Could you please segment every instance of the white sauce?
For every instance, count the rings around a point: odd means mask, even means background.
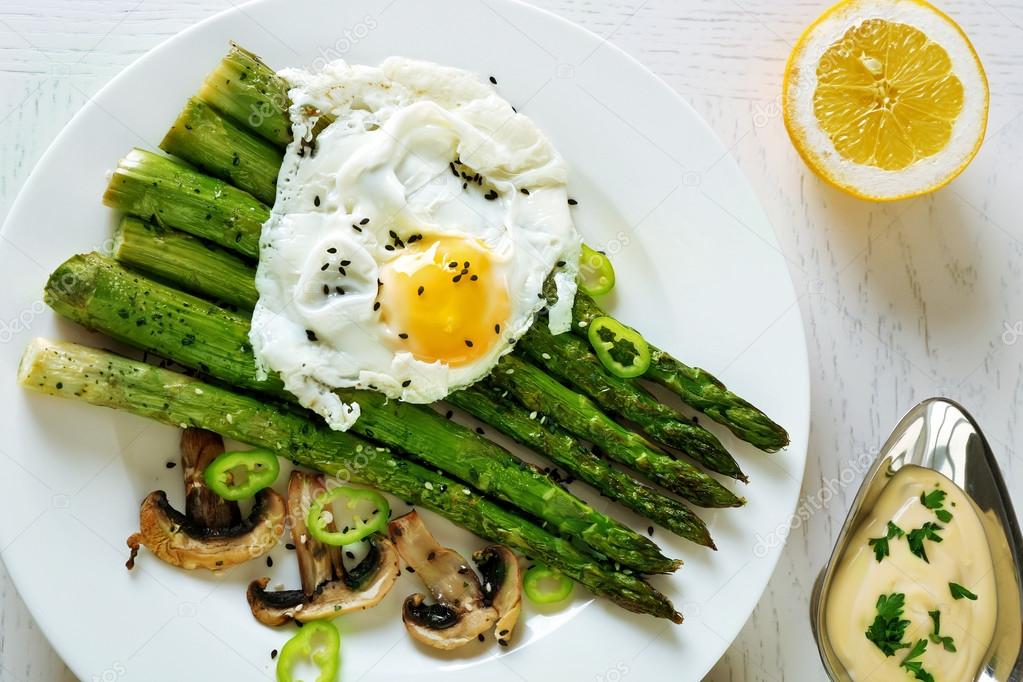
[[[888,658],[865,634],[877,614],[876,603],[880,594],[905,593],[905,606],[902,618],[909,621],[903,641],[912,645],[922,638],[929,641],[925,652],[918,660],[937,682],[972,682],[991,642],[996,618],[997,604],[991,555],[976,507],[963,491],[944,476],[928,468],[909,466],[900,469],[885,487],[870,514],[853,535],[835,573],[826,604],[826,628],[832,647],[854,681],[898,682],[914,680],[913,674],[900,666],[910,649],[901,649]],[[943,542],[923,541],[929,564],[911,552],[906,537],[889,539],[890,555],[878,562],[868,540],[886,535],[889,520],[908,533],[928,522],[938,523]],[[947,524],[937,519],[934,511],[921,504],[920,495],[938,488],[947,493],[943,507],[954,515]],[[930,611],[940,611],[940,636],[951,636],[958,651],[949,653],[943,646],[928,639],[933,630]],[[976,601],[952,598],[949,583],[961,584],[979,597]]]

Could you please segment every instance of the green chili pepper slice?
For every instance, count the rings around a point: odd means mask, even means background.
[[[277,682],[300,682],[294,678],[295,667],[303,661],[309,661],[320,671],[314,682],[335,682],[339,670],[341,637],[337,628],[330,621],[312,621],[305,624],[297,634],[284,644],[279,655],[276,670]]]
[[[318,495],[310,505],[306,523],[310,535],[321,543],[332,546],[350,545],[382,530],[387,525],[390,509],[387,500],[379,493],[372,490],[342,486],[338,486]],[[329,525],[333,520],[336,526],[342,525],[339,519],[335,518],[330,506],[341,497],[346,498],[345,507],[353,512],[350,524],[345,526],[340,532],[330,530]],[[360,502],[368,502],[373,509],[364,514],[353,513]]]
[[[247,451],[224,452],[208,465],[204,472],[205,483],[218,495],[225,500],[237,501],[253,497],[258,492],[272,485],[279,475],[280,467],[277,456],[268,450],[256,449]]]
[[[620,378],[634,378],[642,375],[648,370],[651,360],[650,350],[646,341],[639,333],[610,317],[605,316],[591,320],[588,331],[588,338],[598,358],[608,371]]]
[[[539,604],[549,604],[559,602],[567,598],[573,592],[574,584],[569,578],[554,570],[542,565],[535,565],[527,570],[523,577],[523,591],[530,601]]]
[[[590,296],[598,296],[606,294],[612,290],[615,284],[615,274],[612,264],[605,254],[594,250],[583,243],[579,266],[578,285],[583,292]]]

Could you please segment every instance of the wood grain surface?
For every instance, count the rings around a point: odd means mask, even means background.
[[[960,401],[977,416],[995,448],[1011,490],[1023,490],[1022,427],[1017,407],[1023,388],[1023,288],[1023,3],[1018,0],[944,0],[939,4],[967,30],[986,68],[992,95],[987,139],[977,158],[961,177],[933,196],[885,205],[863,203],[823,185],[802,165],[787,137],[780,117],[780,85],[785,59],[800,33],[829,3],[813,0],[538,0],[534,3],[586,27],[624,49],[666,80],[708,121],[738,161],[767,210],[789,264],[806,328],[812,378],[813,408],[809,458],[800,509],[806,511],[793,522],[785,552],[758,609],[708,679],[715,681],[824,680],[807,620],[809,593],[862,475],[858,464],[878,447],[904,411],[923,398],[940,394]],[[4,216],[37,160],[68,120],[104,83],[152,47],[198,21],[233,6],[231,0],[5,0],[0,6],[0,216]],[[74,680],[36,625],[0,566],[0,682]]]

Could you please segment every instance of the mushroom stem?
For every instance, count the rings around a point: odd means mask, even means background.
[[[212,529],[220,529],[237,525],[242,519],[237,503],[225,500],[214,492],[206,485],[204,474],[206,467],[225,450],[223,440],[218,434],[198,428],[187,428],[181,435],[181,461],[183,470],[186,496],[185,515],[191,520],[201,526]]]

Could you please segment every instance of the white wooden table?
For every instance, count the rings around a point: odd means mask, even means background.
[[[1015,404],[1023,395],[1023,256],[1023,2],[1019,0],[944,0],[941,4],[969,33],[987,69],[992,95],[987,141],[965,175],[934,196],[888,205],[868,205],[822,185],[800,162],[784,131],[780,115],[780,81],[786,55],[803,28],[827,6],[828,0],[535,0],[538,4],[582,25],[624,48],[675,87],[717,131],[747,174],[773,222],[795,282],[809,345],[814,406],[809,458],[799,516],[794,519],[786,551],[757,611],[709,680],[824,680],[807,621],[809,592],[860,478],[856,462],[877,448],[903,412],[920,399],[939,393],[961,401],[978,416],[997,452],[1011,490],[1023,490],[1023,432]],[[5,214],[35,163],[62,126],[105,82],[153,46],[199,20],[230,7],[233,0],[4,0],[0,8],[0,218]],[[0,566],[0,682],[74,680],[45,640]]]

